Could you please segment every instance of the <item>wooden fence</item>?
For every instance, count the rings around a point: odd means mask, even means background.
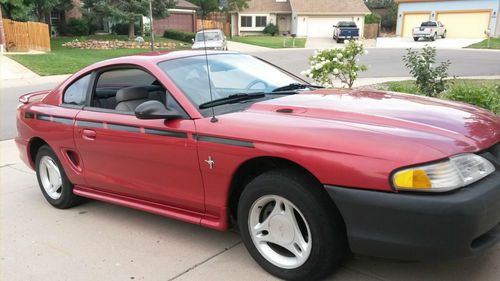
[[[209,20],[205,20],[197,19],[197,29],[198,31],[203,29],[219,29],[223,30],[223,31],[226,36],[230,36],[230,24],[225,22],[219,21]]]
[[[8,51],[27,51],[31,50],[50,51],[50,42],[49,29],[47,24],[38,22],[18,22],[7,19],[3,19],[4,30],[5,34],[6,47]]]

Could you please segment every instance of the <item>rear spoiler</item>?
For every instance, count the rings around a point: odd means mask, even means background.
[[[23,95],[19,97],[19,102],[26,104],[42,100],[51,90],[44,90],[42,91],[34,92],[26,94]]]

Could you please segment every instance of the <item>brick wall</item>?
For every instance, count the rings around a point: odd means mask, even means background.
[[[81,18],[82,16],[82,15],[80,7],[81,3],[80,0],[73,0],[73,8],[70,10],[65,12],[65,19],[67,23],[71,18]]]
[[[155,35],[163,36],[165,29],[173,29],[181,31],[190,32],[195,32],[196,28],[195,24],[196,22],[196,18],[195,14],[191,13],[185,13],[171,12],[169,17],[162,19],[154,19],[154,30]]]

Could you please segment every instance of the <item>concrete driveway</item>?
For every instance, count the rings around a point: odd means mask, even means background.
[[[319,49],[336,48],[343,47],[345,43],[337,43],[334,39],[330,37],[326,38],[325,37],[321,38],[308,37],[306,43],[305,48],[308,49]],[[365,47],[375,47],[376,43],[374,39],[361,39]]]
[[[310,49],[325,49],[330,48],[341,47],[345,44],[341,43],[338,43],[330,37],[326,38],[327,37],[319,38],[308,37],[306,41],[306,43],[305,48]]]
[[[219,232],[194,225],[118,206],[91,200],[77,207],[66,210],[55,209],[46,202],[39,189],[34,172],[20,162],[14,141],[0,141],[0,280],[18,281],[99,280],[188,280],[192,281],[223,280],[276,280],[260,268],[248,254],[235,231]],[[478,257],[451,261],[416,263],[402,262],[363,257],[354,257],[346,261],[329,280],[347,281],[414,280],[458,281],[467,280],[496,281],[500,275],[500,244]]]
[[[435,41],[424,40],[422,39],[416,42],[410,37],[380,37],[377,38],[376,47],[379,48],[422,48],[426,46],[426,45],[434,47],[438,49],[460,49],[481,41],[485,38],[462,38],[464,39],[456,38],[448,38],[442,39],[440,38]]]

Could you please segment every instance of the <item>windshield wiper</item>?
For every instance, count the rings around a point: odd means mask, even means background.
[[[277,92],[294,90],[310,88],[324,88],[322,87],[309,84],[293,83],[280,87],[276,88],[271,92]]]
[[[243,93],[233,94],[226,97],[217,99],[203,103],[199,105],[199,109],[204,109],[216,106],[235,103],[247,100],[256,99],[261,98],[266,96],[263,92],[259,92],[257,93],[253,93],[249,94]]]

